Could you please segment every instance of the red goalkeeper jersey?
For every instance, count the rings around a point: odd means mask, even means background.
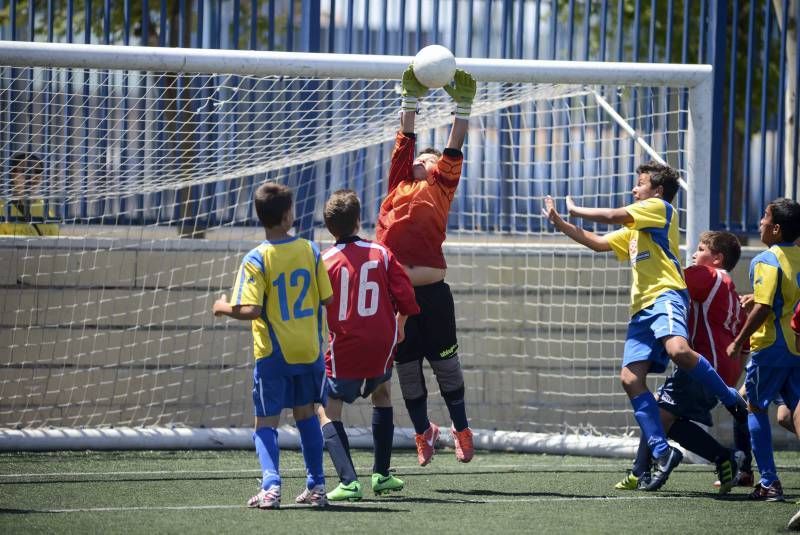
[[[684,274],[691,301],[689,324],[692,348],[710,361],[721,377],[730,386],[735,386],[741,374],[745,359],[732,359],[727,356],[726,349],[742,328],[746,315],[740,305],[738,293],[730,276],[726,271],[707,266],[692,266],[685,269]]]
[[[376,230],[376,239],[392,250],[402,264],[413,266],[424,266],[445,269],[447,265],[441,248],[446,236],[446,229],[450,206],[460,179],[463,157],[460,150],[446,148],[430,179],[415,181],[412,172],[412,164],[415,158],[415,137],[398,131],[392,156],[389,176],[388,193],[381,205]]]
[[[341,240],[323,252],[323,257],[334,292],[332,301],[326,305],[330,339],[329,348],[325,358],[327,375],[332,378],[351,379],[362,379],[382,376],[392,366],[397,338],[396,310],[405,315],[413,315],[419,312],[413,288],[407,274],[390,250],[379,244],[354,236]]]

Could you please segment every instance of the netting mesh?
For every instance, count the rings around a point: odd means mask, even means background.
[[[45,204],[41,224],[58,224],[58,237],[0,237],[2,296],[0,347],[8,348],[0,363],[0,427],[144,425],[248,426],[252,423],[250,325],[212,317],[210,307],[217,295],[230,287],[242,256],[264,237],[251,206],[252,192],[264,180],[279,180],[295,188],[298,233],[329,245],[331,239],[321,224],[321,206],[331,191],[349,186],[362,197],[364,234],[370,237],[386,182],[399,105],[396,81],[286,78],[1,67],[0,72],[4,176],[9,176],[12,152],[37,153],[45,167],[34,197]],[[464,152],[463,176],[452,207],[445,250],[454,297],[472,428],[549,432],[580,431],[621,435],[636,427],[617,378],[628,315],[629,273],[613,256],[570,245],[548,227],[541,215],[543,195],[572,195],[578,204],[596,206],[628,204],[636,165],[650,157],[598,106],[593,92],[601,93],[662,157],[679,170],[685,170],[685,91],[654,87],[631,88],[492,83],[480,84]],[[417,121],[418,147],[445,145],[454,107],[441,89],[424,99]],[[20,200],[10,178],[2,182],[5,222],[24,227],[38,222],[13,215],[13,200]],[[427,377],[433,421],[449,422],[434,379]],[[366,401],[346,410],[347,423],[368,427],[372,416]],[[409,424],[396,384],[397,425]],[[675,202],[684,221],[683,193]]]

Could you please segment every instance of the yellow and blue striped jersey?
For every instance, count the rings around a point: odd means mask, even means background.
[[[660,295],[669,290],[681,291],[687,289],[678,257],[679,253],[679,232],[677,212],[672,205],[662,199],[653,197],[624,207],[634,220],[623,228],[605,235],[609,244],[620,261],[630,261],[632,269],[631,304],[630,312],[632,316],[641,310],[653,304]]]
[[[252,322],[255,359],[269,359],[268,367],[270,373],[289,375],[307,372],[310,364],[324,365],[322,358],[323,341],[325,333],[321,302],[332,296],[331,284],[318,247],[306,239],[293,237],[282,240],[265,241],[247,254],[243,260],[236,278],[230,305],[256,305],[263,308],[260,317]]]
[[[0,235],[25,236],[59,236],[59,228],[57,224],[46,222],[56,219],[55,211],[52,206],[47,207],[44,201],[40,199],[29,201],[10,201],[0,200]]]
[[[800,248],[792,243],[780,243],[759,254],[751,261],[749,273],[754,292],[754,302],[770,306],[770,312],[765,321],[750,338],[751,351],[762,351],[774,345],[785,350],[790,361],[794,358],[790,355],[800,355],[796,350],[794,334],[790,325],[794,310],[800,299]],[[781,365],[774,358],[770,358],[770,364]]]

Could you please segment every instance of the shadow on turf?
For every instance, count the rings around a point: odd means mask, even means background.
[[[47,511],[28,509],[0,508],[0,515],[7,514],[15,514],[19,515],[24,514],[56,514],[52,511]]]
[[[466,496],[488,497],[486,496],[505,497],[532,498],[542,497],[584,500],[595,499],[607,499],[612,500],[633,495],[630,491],[625,491],[618,494],[587,495],[575,494],[565,494],[554,492],[509,492],[481,489],[464,490],[442,489],[436,489],[435,492],[443,494],[460,494]],[[720,495],[713,491],[709,492],[667,490],[658,492],[640,492],[634,493],[654,497],[661,496],[673,498],[702,498],[729,501],[748,501],[748,493]],[[442,502],[461,502],[464,500],[442,500]]]

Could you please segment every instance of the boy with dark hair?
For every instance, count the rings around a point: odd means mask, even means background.
[[[288,234],[294,222],[292,192],[288,187],[275,183],[264,183],[256,190],[254,201],[256,211],[265,231],[266,240],[245,255],[236,278],[230,304],[224,295],[213,304],[214,316],[223,315],[252,322],[255,363],[252,395],[255,408],[255,431],[253,436],[262,471],[262,483],[260,491],[248,501],[248,506],[264,509],[280,508],[281,484],[277,428],[282,410],[291,407],[299,433],[307,474],[306,487],[297,500],[324,508],[327,504],[322,458],[323,438],[313,404],[325,402],[324,390],[325,366],[322,354],[322,306],[332,299],[331,285],[318,247],[312,242]]]
[[[745,317],[733,282],[728,272],[734,268],[741,254],[739,240],[732,233],[707,231],[700,235],[697,251],[693,254],[693,265],[683,270],[690,298],[689,323],[691,347],[699,353],[710,356],[712,364],[728,386],[736,386],[744,363],[739,359],[730,359],[724,352],[740,329]],[[717,403],[716,397],[682,369],[677,368],[659,389],[658,402],[662,424],[667,435],[689,450],[715,463],[720,479],[719,494],[727,494],[738,481],[738,465],[734,450],[726,448],[694,422],[710,426],[713,422],[710,412]],[[633,467],[622,481],[614,485],[617,490],[633,490],[647,487],[650,482],[651,455],[645,439],[642,435]],[[737,450],[742,450],[742,466],[749,471],[749,436],[746,410],[735,412],[734,435]]]
[[[376,239],[391,249],[403,265],[415,289],[415,296],[422,312],[407,321],[405,341],[399,345],[396,360],[396,368],[404,401],[416,433],[415,438],[419,464],[425,467],[431,460],[440,429],[428,419],[427,392],[421,364],[427,358],[434,373],[452,421],[451,433],[454,440],[456,457],[459,462],[469,462],[474,455],[473,438],[466,414],[464,381],[459,359],[453,296],[445,280],[447,265],[442,250],[450,207],[460,179],[463,156],[461,151],[468,128],[469,116],[477,85],[470,74],[462,70],[456,70],[454,84],[443,87],[456,103],[454,120],[446,148],[442,154],[435,150],[424,150],[414,159],[415,139],[414,127],[418,99],[424,97],[429,90],[414,77],[413,69],[410,65],[403,74],[401,122],[391,160],[387,194],[381,205],[376,231]]]
[[[42,177],[44,173],[44,164],[39,156],[20,152],[12,155],[10,159],[10,180],[12,200],[0,200],[0,235],[29,236],[59,236],[59,226],[52,222],[56,217],[55,213],[45,200],[36,197],[40,190]]]
[[[375,495],[402,490],[405,483],[389,473],[394,429],[390,385],[396,344],[402,341],[406,316],[419,313],[411,283],[402,267],[389,250],[381,245],[359,237],[361,205],[357,195],[351,190],[340,190],[333,193],[325,205],[324,218],[326,226],[336,240],[335,245],[324,251],[322,256],[334,288],[333,300],[327,304],[327,319],[330,333],[329,346],[325,359],[328,406],[318,408],[325,443],[340,480],[339,485],[327,494],[330,501],[358,501],[364,496],[351,459],[348,439],[342,421],[342,403],[354,403],[357,398],[370,396],[373,404],[372,423],[374,458],[371,486]]]
[[[751,260],[749,276],[753,286],[753,304],[741,331],[726,350],[730,357],[739,358],[746,341],[750,342],[751,358],[747,367],[745,383],[750,413],[748,419],[753,451],[760,473],[760,479],[749,499],[767,501],[784,501],[783,491],[774,462],[770,424],[767,407],[779,395],[792,413],[796,431],[800,426],[796,409],[800,393],[800,356],[791,324],[796,304],[800,299],[800,287],[797,280],[800,275],[800,248],[794,243],[800,236],[800,204],[793,200],[782,198],[769,203],[760,222],[760,239],[769,248]]]
[[[653,161],[637,168],[637,182],[633,189],[634,203],[623,208],[586,208],[576,206],[568,196],[565,202],[570,215],[603,224],[623,224],[624,228],[601,236],[567,222],[558,214],[552,197],[546,196],[544,214],[563,234],[595,251],[613,251],[620,261],[630,261],[632,269],[631,314],[625,345],[620,379],[633,407],[635,417],[656,462],[647,490],[658,490],[682,459],[681,451],[668,445],[660,417],[658,403],[645,382],[649,372],[664,372],[670,360],[707,388],[731,410],[743,401],[735,389],[727,386],[706,359],[690,348],[687,322],[689,298],[678,257],[679,232],[677,212],[670,203],[678,189],[678,174],[669,167]]]

